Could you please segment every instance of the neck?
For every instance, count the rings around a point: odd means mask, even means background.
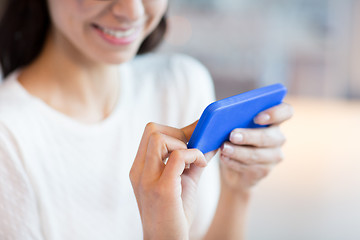
[[[29,67],[25,68],[19,78],[20,83],[33,95],[40,98],[49,105],[57,110],[78,120],[89,123],[97,122],[107,117],[110,113],[115,105],[118,96],[119,82],[117,68],[116,66],[107,65],[95,63],[81,53],[61,35],[52,31],[49,35],[43,50],[40,55]]]

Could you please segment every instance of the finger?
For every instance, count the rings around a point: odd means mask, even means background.
[[[204,169],[204,167],[199,167],[193,164],[192,164],[190,168],[184,170],[182,174],[182,178],[184,176],[188,177],[193,180],[194,183],[198,183],[199,180],[202,173]]]
[[[204,169],[203,167],[199,167],[193,164],[187,168],[188,163],[187,165],[186,163],[185,171],[184,169],[183,175],[187,175],[189,177],[193,179],[199,179],[201,174]],[[211,159],[215,156],[218,151],[218,149],[211,151],[205,154],[204,154],[207,164],[209,163]],[[197,180],[194,181],[197,182]]]
[[[180,140],[175,138],[158,132],[155,132],[150,135],[146,154],[145,158],[144,169],[142,176],[147,180],[151,180],[156,179],[160,177],[165,166],[164,161],[173,151],[181,149],[186,150],[187,148],[186,144]]]
[[[263,125],[274,124],[278,124],[283,122],[289,119],[293,116],[294,112],[293,107],[290,105],[286,103],[282,103],[282,104],[276,106],[268,109],[260,113],[254,118],[254,122],[257,124]]]
[[[279,126],[272,126],[265,128],[243,129],[235,129],[231,132],[230,137],[230,142],[236,145],[249,145],[259,147],[277,147],[282,146],[285,142],[285,137],[280,130]]]
[[[282,161],[284,157],[281,148],[259,148],[247,146],[242,146],[234,145],[226,141],[221,148],[221,155],[225,156],[246,165],[263,164],[271,165],[276,164]]]
[[[204,155],[207,161],[207,163],[209,163],[211,159],[215,156],[218,151],[218,149],[211,151],[205,154]]]
[[[184,134],[185,138],[186,138],[186,142],[190,142],[189,141],[196,126],[198,122],[198,120],[189,125],[181,129]],[[188,169],[190,168],[190,164],[186,164],[185,168]]]
[[[154,123],[148,123],[145,128],[142,137],[133,165],[131,170],[133,173],[136,169],[137,172],[142,172],[142,170],[144,166],[145,161],[145,157],[147,150],[149,139],[149,138],[153,133],[157,132],[174,137],[184,142],[184,144],[187,140],[182,130],[175,128],[162,125]]]
[[[176,182],[183,172],[184,172],[186,163],[187,164],[192,164],[192,162],[195,166],[203,168],[207,165],[207,163],[205,157],[199,150],[195,149],[189,149],[185,150],[177,150],[172,152],[169,157],[168,162],[165,168],[161,177],[164,181],[170,181],[175,180]],[[194,178],[194,180],[198,180],[198,178]]]
[[[189,141],[194,130],[198,122],[198,120],[193,123],[181,129],[185,136],[187,140],[187,142]]]

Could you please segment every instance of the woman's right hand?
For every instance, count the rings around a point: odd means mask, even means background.
[[[205,157],[198,149],[187,149],[186,143],[189,139],[195,127],[197,122],[182,129],[174,128],[153,123],[147,124],[141,140],[137,154],[130,172],[130,178],[138,204],[142,222],[144,234],[144,239],[188,239],[190,226],[192,222],[195,203],[195,198],[198,184],[203,168],[208,164]],[[191,164],[190,168],[186,167]]]

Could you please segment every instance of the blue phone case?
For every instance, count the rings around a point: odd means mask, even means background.
[[[202,114],[188,144],[188,148],[196,148],[205,154],[206,153],[219,148],[225,141],[229,140],[229,136],[232,130],[236,128],[253,128],[264,127],[264,126],[255,124],[253,121],[254,117],[259,113],[267,109],[280,104],[287,93],[286,87],[281,84],[275,84],[260,88],[237,95],[214,102],[207,106],[207,107]]]

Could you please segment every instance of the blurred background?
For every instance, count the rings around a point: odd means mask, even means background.
[[[188,54],[200,60],[209,70],[213,77],[218,100],[236,94],[258,87],[278,82],[284,83],[288,87],[289,93],[286,101],[292,104],[295,110],[295,115],[292,120],[284,124],[283,130],[288,140],[284,147],[285,161],[275,168],[269,177],[255,188],[250,210],[247,231],[247,240],[302,240],[306,239],[327,240],[360,240],[360,141],[356,139],[360,134],[360,32],[360,1],[356,0],[171,0],[169,12],[169,30],[165,42],[160,49],[161,52],[180,52]]]
[[[169,14],[170,27],[165,43],[160,50],[164,52],[182,52],[193,56],[201,61],[210,71],[215,83],[217,98],[220,99],[258,87],[277,82],[284,83],[290,92],[286,100],[294,106],[295,112],[294,118],[283,126],[283,130],[288,140],[284,147],[285,161],[275,168],[269,177],[255,188],[250,210],[247,234],[250,240],[266,239],[287,240],[322,239],[327,240],[360,239],[360,141],[356,139],[360,134],[360,34],[360,1],[356,0],[171,0]]]
[[[282,82],[288,85],[291,95],[301,95],[321,97],[338,97],[351,99],[360,97],[360,69],[356,64],[360,58],[360,48],[357,44],[360,40],[360,32],[358,28],[360,21],[360,2],[355,0],[207,0],[172,0],[170,7],[170,29],[166,43],[163,47],[163,51],[172,51],[176,50],[188,53],[200,59],[210,70],[217,85],[220,98],[224,96],[222,87],[219,82],[229,85],[242,86],[241,89],[253,87],[274,82]]]

